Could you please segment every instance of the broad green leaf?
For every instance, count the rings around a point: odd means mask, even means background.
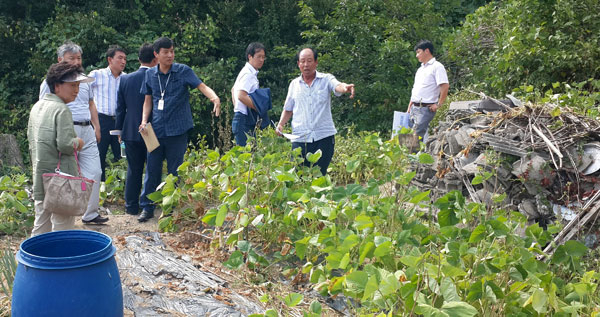
[[[354,297],[357,297],[364,292],[366,286],[369,279],[368,274],[363,271],[354,271],[346,276],[345,283],[346,287],[345,291],[350,292],[348,293]]]
[[[401,286],[401,285],[397,278],[393,274],[389,274],[383,278],[379,286],[379,289],[383,296],[386,296],[395,293]]]
[[[438,214],[438,222],[441,227],[447,226],[451,226],[456,225],[459,221],[454,211],[449,209],[444,209],[446,210],[441,210]]]
[[[344,254],[344,255],[340,261],[338,268],[345,270],[350,261],[350,254],[348,252]]]
[[[161,192],[160,191],[156,191],[152,193],[147,195],[146,197],[154,202],[157,202],[162,201],[163,196]]]
[[[442,304],[441,310],[445,313],[450,317],[469,317],[477,315],[478,313],[477,309],[465,302],[459,301],[453,301]]]
[[[219,209],[219,210],[216,217],[215,225],[218,227],[222,226],[226,217],[228,210],[227,206],[226,205],[222,205]]]
[[[531,303],[533,308],[539,313],[545,313],[547,310],[548,295],[543,291],[539,289],[536,289],[533,294],[532,297],[532,301]]]
[[[384,256],[389,255],[392,253],[392,242],[390,241],[386,241],[377,247],[374,252],[374,256],[379,258]]]
[[[360,242],[360,238],[356,235],[355,234],[351,234],[345,238],[342,244],[339,249],[340,250],[344,251],[348,251],[355,246]]]
[[[448,315],[440,310],[428,304],[423,303],[419,303],[415,311],[417,313],[423,316],[434,317],[448,317]]]
[[[215,225],[215,220],[218,212],[217,210],[213,208],[208,211],[202,219],[203,222],[208,224],[211,225]]]
[[[494,234],[498,237],[502,237],[507,235],[510,231],[510,230],[505,224],[500,221],[495,219],[492,219],[488,221],[488,222],[494,231]]]
[[[276,179],[281,182],[285,182],[288,181],[292,182],[297,180],[295,179],[297,179],[295,175],[289,172],[284,172],[276,175]]]
[[[320,149],[313,153],[307,153],[306,158],[310,163],[315,164],[316,164],[319,159],[320,159],[322,155],[322,151]]]
[[[400,262],[407,266],[408,267],[413,268],[417,267],[417,266],[422,258],[421,257],[411,256],[404,256],[400,258]]]
[[[251,247],[251,245],[248,241],[240,240],[242,241],[238,241],[237,245],[239,250],[245,253],[250,251]]]
[[[173,224],[172,221],[172,216],[168,216],[168,217],[161,218],[158,223],[160,232],[161,231],[162,232],[170,231],[167,229]]]
[[[467,295],[467,301],[471,302],[479,299],[482,298],[483,294],[483,284],[480,280],[474,282],[469,289],[469,291]]]
[[[477,243],[485,238],[487,234],[487,230],[485,225],[481,224],[478,225],[478,226],[474,228],[471,234],[469,239],[469,243]]]
[[[296,254],[300,259],[303,259],[306,251],[307,249],[308,243],[311,237],[309,236],[307,236],[302,239],[295,242],[295,246]]]
[[[478,174],[479,175],[477,175],[472,179],[471,184],[473,185],[477,185],[481,184],[484,180],[484,178],[483,176]]]
[[[414,204],[416,204],[424,200],[430,194],[430,190],[423,192],[421,192],[413,197],[409,202],[409,203]]]
[[[346,172],[348,173],[352,173],[356,171],[356,170],[360,165],[360,160],[356,159],[354,159],[346,162]]]
[[[283,298],[284,303],[289,307],[294,307],[298,305],[303,299],[305,297],[301,294],[295,293],[292,292]]]
[[[467,274],[465,271],[455,266],[449,265],[447,264],[442,266],[442,271],[444,275],[445,276],[449,276],[447,277],[453,278],[462,276],[466,276]]]
[[[365,258],[373,256],[372,255],[372,253],[375,248],[375,246],[373,242],[368,242],[362,246],[361,247],[360,255],[359,260],[359,264],[361,264],[363,263]]]
[[[265,311],[264,317],[277,317],[279,316],[277,312],[276,311],[272,309],[269,309]]]
[[[365,286],[363,295],[362,299],[363,301],[368,300],[369,300],[374,293],[379,289],[379,284],[375,275],[371,275],[373,276],[370,276],[366,285]]]
[[[336,269],[339,268],[340,262],[341,262],[344,255],[345,254],[343,254],[339,252],[332,252],[326,257],[327,263],[332,269]]]
[[[432,164],[434,163],[434,159],[433,158],[430,154],[426,153],[421,153],[419,156],[419,163],[424,164]]]
[[[266,293],[262,295],[259,299],[262,303],[267,303],[269,301],[269,297],[268,293]]]
[[[322,308],[321,304],[317,300],[313,300],[310,305],[309,310],[312,313],[317,314],[321,314],[322,310]]]
[[[580,242],[573,240],[569,240],[564,244],[567,252],[570,256],[579,257],[583,256],[587,253],[588,249],[585,245]]]
[[[238,250],[237,250],[232,253],[227,261],[223,263],[226,267],[233,269],[237,269],[243,265],[244,261],[242,252]]]
[[[453,280],[448,277],[447,277],[442,278],[442,279],[440,287],[442,295],[443,295],[444,301],[451,302],[460,302],[461,300],[456,290],[456,287],[452,281]]]
[[[362,230],[366,228],[372,228],[374,224],[370,217],[364,214],[360,214],[355,218],[353,226],[358,230]]]

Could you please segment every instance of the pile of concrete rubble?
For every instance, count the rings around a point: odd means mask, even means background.
[[[600,209],[600,171],[600,122],[552,104],[542,105],[524,104],[511,96],[506,100],[498,100],[491,98],[475,101],[453,102],[449,110],[434,132],[426,141],[426,151],[436,159],[433,165],[419,165],[414,183],[423,190],[431,190],[434,200],[453,190],[459,190],[473,201],[485,203],[489,206],[511,208],[544,225],[555,219],[580,223],[585,214]]]

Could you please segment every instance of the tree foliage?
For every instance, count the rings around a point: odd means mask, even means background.
[[[428,38],[441,47],[444,38],[464,17],[486,1],[482,0],[375,1],[283,0],[236,0],[195,2],[182,0],[111,0],[96,2],[73,0],[36,1],[26,0],[0,2],[0,35],[3,44],[0,50],[0,62],[3,72],[0,78],[0,132],[17,134],[26,150],[24,133],[30,107],[38,98],[39,86],[50,64],[56,62],[56,48],[66,40],[72,40],[83,47],[83,64],[87,71],[107,66],[105,52],[109,45],[118,44],[128,51],[126,72],[137,70],[137,51],[142,42],[151,42],[160,36],[168,36],[174,39],[176,46],[176,61],[192,66],[198,74],[221,98],[225,112],[221,119],[211,118],[209,101],[195,93],[192,99],[195,127],[192,135],[206,135],[210,145],[230,147],[230,123],[232,112],[230,90],[237,74],[245,62],[244,51],[249,42],[262,41],[267,49],[267,61],[259,74],[260,85],[272,88],[274,100],[274,116],[278,117],[290,80],[299,74],[294,57],[300,46],[312,45],[321,53],[319,70],[335,74],[340,80],[357,84],[358,99],[334,98],[335,118],[341,127],[354,123],[359,130],[382,130],[391,127],[391,111],[406,107],[417,63],[412,48],[419,39]]]
[[[523,85],[529,85],[542,90],[549,88],[554,83],[561,82],[572,83],[585,81],[589,79],[600,79],[600,40],[598,36],[600,29],[600,2],[593,0],[511,0],[509,1],[496,1],[480,8],[466,19],[463,26],[452,35],[447,42],[448,59],[453,67],[454,82],[460,86],[474,86],[490,94],[501,95]],[[588,84],[587,89],[595,89]]]

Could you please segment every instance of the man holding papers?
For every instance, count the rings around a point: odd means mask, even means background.
[[[217,117],[220,113],[220,100],[213,90],[201,81],[190,67],[184,64],[174,63],[174,46],[171,38],[161,37],[153,43],[154,55],[158,61],[158,65],[147,70],[145,76],[145,81],[140,91],[145,97],[141,124],[139,130],[143,134],[151,113],[152,126],[160,145],[153,151],[148,153],[144,186],[140,200],[140,206],[143,210],[138,219],[142,223],[153,217],[155,205],[147,196],[155,191],[161,181],[163,162],[166,158],[168,173],[176,176],[178,167],[182,164],[188,141],[188,131],[194,127],[189,99],[189,88],[200,90],[214,105],[213,111]]]

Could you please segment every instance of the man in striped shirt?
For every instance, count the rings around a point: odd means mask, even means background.
[[[89,76],[95,78],[92,88],[95,103],[97,108],[101,131],[101,139],[98,145],[102,172],[101,181],[105,180],[106,158],[109,144],[112,150],[114,163],[120,159],[120,149],[118,137],[110,134],[110,130],[115,130],[115,123],[117,103],[117,92],[122,74],[126,64],[126,52],[120,47],[115,45],[109,47],[106,53],[109,67],[92,71]]]

